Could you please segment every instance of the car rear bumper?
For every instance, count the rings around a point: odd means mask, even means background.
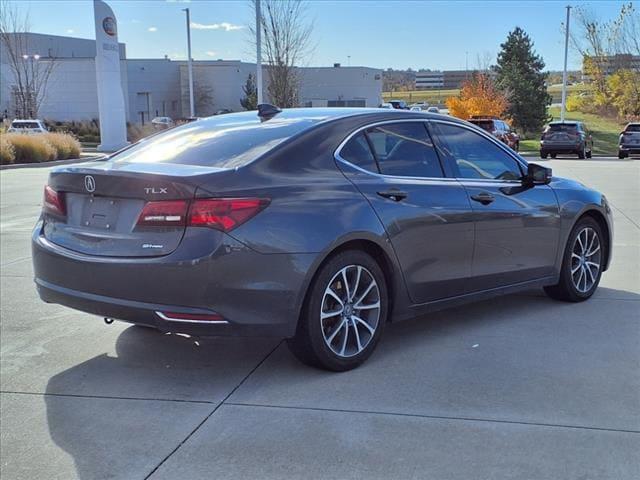
[[[628,154],[636,155],[634,154],[640,154],[640,144],[635,144],[631,145],[620,145],[619,147],[619,151]]]
[[[80,254],[51,243],[42,235],[38,226],[32,236],[32,246],[35,281],[39,295],[43,301],[67,306],[74,309],[100,316],[154,327],[164,331],[197,335],[227,335],[288,337],[294,334],[308,274],[316,254],[260,254],[228,236],[208,256],[186,260],[184,250],[190,246],[182,245],[173,253],[164,257],[146,258],[127,258],[97,257]],[[208,315],[219,314],[220,321],[200,320],[188,320],[195,315]],[[172,319],[185,315],[184,320],[169,320],[165,314],[170,311]]]
[[[544,152],[551,153],[576,153],[582,151],[583,145],[581,144],[564,144],[556,143],[558,144],[550,143],[546,143],[540,146],[540,150]]]

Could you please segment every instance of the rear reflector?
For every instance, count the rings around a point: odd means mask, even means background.
[[[187,313],[167,312],[156,312],[157,315],[164,320],[173,321],[177,321],[197,323],[197,322],[224,323],[228,323],[222,316],[216,313],[208,314],[191,314]]]
[[[155,201],[146,203],[138,219],[137,225],[144,226],[185,226],[187,210],[188,210],[188,201],[184,200],[177,200],[175,201]]]
[[[63,217],[66,216],[66,210],[64,201],[63,194],[56,191],[48,185],[45,185],[44,189],[43,210],[47,213]]]
[[[247,221],[258,213],[269,204],[269,199],[247,198],[209,198],[193,200],[190,205],[187,200],[148,202],[139,216],[137,226],[160,226],[164,227],[179,226],[208,227],[227,232]]]
[[[210,199],[198,199],[193,202],[189,211],[188,221],[188,225],[192,226],[209,227],[221,230],[227,232],[242,224],[254,216],[267,206],[269,202],[267,199],[250,198],[214,198]]]

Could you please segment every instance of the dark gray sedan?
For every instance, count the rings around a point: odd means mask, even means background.
[[[168,130],[113,155],[106,161],[53,169],[45,190],[43,213],[32,235],[35,279],[41,299],[101,316],[173,332],[197,335],[263,335],[287,337],[292,351],[305,363],[333,370],[348,370],[362,363],[376,347],[386,323],[413,317],[444,307],[534,287],[543,287],[552,298],[578,302],[591,297],[611,259],[612,232],[611,211],[603,195],[577,182],[551,176],[550,169],[530,163],[482,130],[463,121],[435,114],[375,109],[296,109],[281,111],[264,107],[259,115],[249,112],[217,116]]]

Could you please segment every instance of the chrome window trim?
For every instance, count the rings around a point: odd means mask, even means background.
[[[523,183],[519,180],[481,179],[474,179],[463,177],[430,177],[408,176],[400,176],[388,175],[369,171],[352,163],[340,156],[340,152],[349,140],[359,133],[367,129],[381,125],[397,123],[408,123],[410,122],[427,124],[427,129],[429,123],[439,123],[451,125],[466,129],[480,135],[499,147],[504,152],[510,157],[526,172],[528,164],[514,152],[501,142],[478,127],[444,119],[436,119],[428,118],[416,119],[404,118],[406,119],[385,120],[372,123],[360,127],[349,134],[339,145],[334,152],[334,159],[343,163],[361,172],[378,177],[392,179],[415,180],[430,180],[445,181],[493,183],[511,185]]]

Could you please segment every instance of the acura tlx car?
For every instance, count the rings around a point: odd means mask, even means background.
[[[306,364],[337,371],[355,368],[373,352],[387,322],[410,318],[447,306],[534,287],[543,287],[552,298],[575,302],[591,297],[611,259],[612,231],[611,210],[603,195],[572,180],[552,177],[550,169],[530,163],[484,131],[464,121],[436,114],[384,109],[279,109],[262,104],[260,110],[212,117],[167,130],[131,146],[102,161],[53,169],[45,188],[43,210],[32,237],[35,280],[41,299],[100,316],[172,332],[196,335],[249,335],[286,337],[293,353]]]

